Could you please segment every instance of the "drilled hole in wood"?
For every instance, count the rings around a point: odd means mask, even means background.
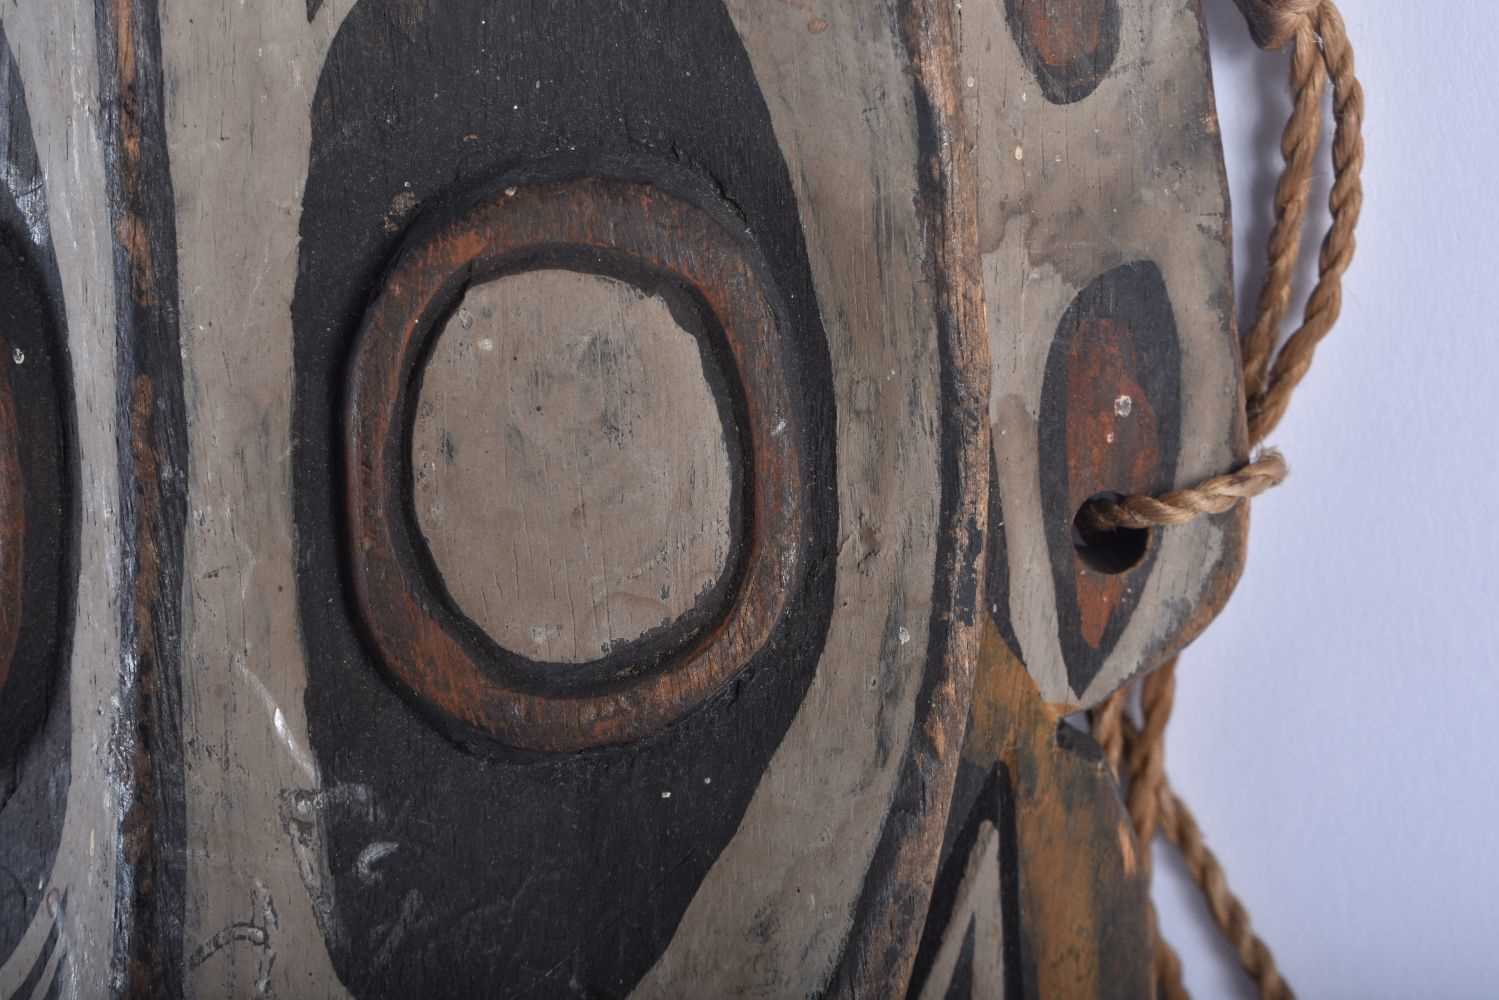
[[[1151,532],[1147,529],[1119,528],[1103,529],[1096,527],[1088,516],[1090,506],[1101,501],[1117,501],[1123,497],[1116,493],[1100,493],[1091,497],[1080,506],[1073,521],[1073,541],[1078,556],[1089,569],[1107,575],[1121,574],[1134,568],[1144,559],[1149,546]]]

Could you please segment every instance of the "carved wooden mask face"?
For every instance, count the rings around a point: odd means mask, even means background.
[[[204,5],[63,2],[6,12],[0,204],[0,596],[0,993],[289,996],[779,996],[973,983],[1044,994],[1062,918],[1031,899],[1069,867],[1062,830],[1092,816],[1079,870],[1113,872],[1101,911],[1140,902],[1111,787],[1084,740],[1059,737],[1058,723],[1181,645],[1218,608],[1239,569],[1244,523],[1234,516],[1166,537],[1078,538],[1072,517],[1095,493],[1159,488],[1223,469],[1243,450],[1222,181],[1197,5],[1125,0],[926,2],[344,0]],[[1090,965],[1141,968],[1137,935],[1098,930]],[[1028,813],[1043,785],[1078,796]]]

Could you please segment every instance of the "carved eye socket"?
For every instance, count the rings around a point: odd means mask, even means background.
[[[360,332],[352,367],[345,440],[353,588],[365,627],[386,669],[410,695],[439,716],[519,750],[563,751],[638,739],[683,716],[724,686],[768,642],[804,570],[806,401],[793,391],[788,339],[765,270],[747,239],[706,210],[644,183],[592,179],[502,186],[409,238]],[[645,391],[625,383],[634,371],[656,387]],[[607,329],[589,329],[588,317],[604,317]]]
[[[658,658],[700,634],[719,610],[741,564],[740,393],[722,376],[722,333],[703,320],[699,305],[672,287],[650,291],[616,278],[551,267],[513,274],[470,287],[420,364],[410,455],[414,512],[433,575],[465,617],[503,648],[517,653],[539,682],[577,688],[617,667]]]
[[[66,528],[70,504],[64,475],[65,439],[56,336],[40,271],[0,232],[0,770],[13,764],[44,715],[57,669],[66,554]]]

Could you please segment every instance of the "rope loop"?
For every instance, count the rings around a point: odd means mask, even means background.
[[[1250,448],[1258,446],[1283,417],[1293,392],[1309,370],[1316,347],[1332,328],[1342,308],[1341,281],[1355,254],[1354,233],[1362,207],[1363,126],[1364,92],[1355,74],[1353,49],[1333,0],[1237,0],[1258,43],[1269,50],[1291,45],[1290,85],[1295,103],[1280,142],[1285,164],[1275,195],[1275,221],[1267,244],[1268,266],[1254,324],[1244,341],[1246,416]],[[1171,787],[1165,773],[1164,738],[1172,707],[1177,661],[1173,658],[1141,682],[1141,723],[1135,724],[1126,711],[1132,688],[1123,688],[1091,713],[1091,730],[1126,789],[1130,818],[1149,871],[1150,845],[1158,832],[1176,846],[1220,930],[1264,999],[1289,1000],[1295,996],[1265,943],[1254,933],[1247,909],[1230,888],[1223,867],[1207,845],[1194,815]],[[1095,501],[1085,512],[1084,529],[1103,531],[1182,524],[1201,516],[1223,513],[1283,482],[1288,472],[1282,456],[1267,448],[1253,462],[1231,473],[1159,495]],[[1316,284],[1308,298],[1301,323],[1276,353],[1277,337],[1289,306],[1322,126],[1323,103],[1329,81],[1332,87],[1334,180],[1329,197],[1331,222],[1322,244]],[[1153,904],[1146,914],[1154,945],[1152,964],[1158,995],[1173,1000],[1187,997],[1177,953],[1160,933]]]
[[[1238,0],[1254,31],[1268,49],[1291,43],[1290,87],[1295,102],[1280,143],[1285,163],[1274,197],[1275,220],[1267,244],[1267,269],[1253,324],[1242,344],[1249,447],[1259,446],[1283,418],[1295,389],[1309,371],[1318,345],[1332,330],[1342,309],[1342,278],[1352,262],[1356,247],[1355,232],[1363,203],[1362,185],[1364,92],[1355,72],[1354,56],[1341,15],[1332,0]],[[1221,514],[1285,480],[1285,465],[1276,452],[1269,451],[1237,471],[1161,495],[1094,500],[1084,517],[1099,529],[1161,527],[1185,523],[1199,516]],[[1305,304],[1301,323],[1276,352],[1280,331],[1290,305],[1322,132],[1323,104],[1329,80],[1333,88],[1333,182],[1328,201],[1331,219],[1318,260],[1318,279]]]
[[[1249,25],[1257,43],[1263,48],[1271,50],[1282,48],[1294,39],[1299,31],[1313,21],[1319,12],[1320,0],[1239,0],[1239,5]]]
[[[1103,533],[1120,529],[1140,529],[1186,523],[1204,514],[1220,514],[1232,509],[1241,502],[1259,495],[1277,486],[1288,477],[1288,467],[1280,452],[1274,449],[1264,449],[1256,460],[1232,473],[1212,478],[1189,489],[1168,492],[1157,496],[1129,496],[1118,500],[1098,499],[1084,510],[1082,527],[1093,533]]]

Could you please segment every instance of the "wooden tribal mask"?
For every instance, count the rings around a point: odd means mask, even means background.
[[[1239,512],[1173,533],[1080,531],[1074,518],[1091,497],[1187,484],[1244,460],[1246,446],[1231,287],[1228,208],[1199,3],[1190,0],[909,0],[274,0],[23,1],[0,13],[0,996],[264,997],[1113,996],[1145,993],[1150,963],[1140,859],[1107,767],[1088,735],[1064,722],[1183,646],[1221,607],[1239,573],[1247,524]]]

